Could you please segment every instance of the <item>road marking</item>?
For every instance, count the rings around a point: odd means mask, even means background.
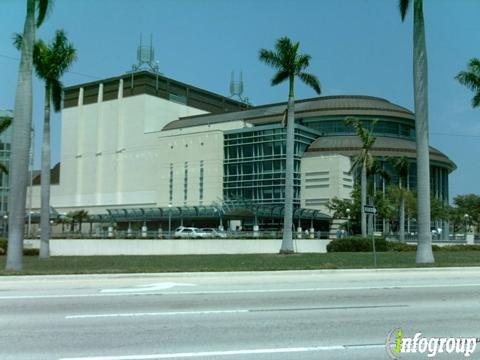
[[[224,310],[196,311],[174,312],[163,312],[141,313],[129,313],[107,314],[95,314],[77,315],[73,315],[65,316],[65,319],[76,319],[95,318],[118,317],[131,317],[154,316],[164,316],[187,315],[211,315],[215,314],[238,313],[248,313],[250,310],[237,309],[239,310]]]
[[[105,356],[87,357],[65,358],[59,360],[138,360],[161,359],[189,358],[196,357],[232,356],[239,355],[250,355],[269,354],[292,353],[313,352],[330,351],[338,351],[354,349],[357,350],[365,349],[384,348],[386,344],[369,344],[367,345],[344,345],[322,346],[288,348],[277,348],[255,349],[243,350],[221,351],[199,352],[176,353],[164,354],[135,355],[119,356]]]
[[[181,283],[167,282],[162,283],[157,283],[146,285],[139,285],[132,288],[128,288],[106,289],[101,290],[102,293],[129,293],[148,292],[153,292],[170,289],[170,288],[179,286],[186,287],[196,286],[195,284]]]
[[[293,308],[281,308],[259,309],[242,309],[220,310],[187,311],[179,312],[178,311],[172,312],[126,313],[95,314],[71,315],[65,316],[65,319],[78,319],[101,318],[132,317],[164,316],[191,315],[205,315],[228,314],[250,313],[267,312],[276,312],[299,311],[310,311],[333,310],[349,310],[368,309],[391,308],[408,307],[408,305],[366,305],[364,306],[350,306],[328,307]]]
[[[468,283],[466,284],[448,284],[430,285],[426,284],[422,285],[403,285],[381,286],[344,287],[317,288],[307,288],[263,289],[226,290],[171,291],[167,292],[149,292],[123,293],[102,293],[80,294],[29,295],[0,296],[0,300],[13,300],[36,299],[69,298],[100,297],[128,296],[167,295],[195,295],[238,294],[261,293],[303,292],[345,291],[381,290],[391,290],[410,289],[445,288],[470,287],[480,287],[480,283]]]

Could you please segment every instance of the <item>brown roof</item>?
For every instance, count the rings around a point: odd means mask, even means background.
[[[324,155],[337,154],[349,156],[353,156],[357,155],[362,146],[361,140],[356,136],[323,136],[316,139],[309,147],[303,157],[312,157]],[[377,156],[394,156],[398,157],[403,156],[409,158],[416,158],[416,145],[415,141],[405,139],[381,136],[376,136],[376,140],[372,148],[372,155]],[[446,165],[452,172],[456,167],[455,163],[448,158],[445,154],[430,146],[430,159]]]
[[[319,97],[295,101],[295,110],[296,118],[316,116],[339,115],[360,115],[400,117],[410,120],[414,120],[414,114],[409,110],[379,97],[347,95],[349,96],[333,96]],[[185,117],[179,119],[171,122],[166,125],[162,130],[169,130],[195,126],[243,120],[256,124],[260,124],[280,122],[287,105],[286,101],[281,103],[263,105],[240,111],[218,114],[209,114]]]

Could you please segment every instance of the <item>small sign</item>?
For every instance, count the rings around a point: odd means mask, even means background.
[[[377,210],[374,206],[370,205],[365,205],[364,208],[365,213],[370,214],[376,215],[377,214]]]

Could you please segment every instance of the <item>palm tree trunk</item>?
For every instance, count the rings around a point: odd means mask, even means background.
[[[362,164],[361,173],[361,227],[362,237],[366,237],[367,235],[367,226],[366,215],[364,207],[366,205],[367,189],[367,173],[366,164],[364,163]]]
[[[9,220],[8,248],[6,270],[18,271],[22,269],[22,260],[25,220],[26,197],[30,143],[30,133],[32,122],[32,84],[33,50],[35,39],[35,0],[27,0],[27,11],[25,20],[18,79],[16,91],[14,120],[12,127],[12,148],[10,160],[9,183],[10,187],[8,200],[9,208]]]
[[[290,88],[287,111],[288,111],[286,141],[286,157],[285,180],[285,196],[284,219],[283,236],[280,253],[294,253],[293,244],[292,230],[293,220],[293,207],[294,185],[294,118],[294,94],[293,90],[294,82],[293,78],[290,78]]]
[[[401,194],[400,213],[400,224],[399,235],[399,239],[401,242],[405,242],[405,198],[403,193]]]
[[[43,130],[42,155],[41,174],[41,214],[40,224],[41,228],[40,247],[39,257],[45,259],[49,257],[50,224],[50,111],[51,89],[48,83],[45,87],[44,125]]]
[[[418,230],[418,244],[416,258],[416,263],[433,263],[434,259],[432,249],[432,242],[430,228],[430,180],[429,147],[428,112],[428,81],[427,52],[426,48],[422,0],[414,0],[414,56],[413,60],[414,80],[414,92],[416,124],[417,170],[417,191],[418,197],[417,206],[418,218],[417,222]]]

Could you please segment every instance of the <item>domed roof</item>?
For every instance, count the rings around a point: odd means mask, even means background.
[[[299,100],[295,101],[295,118],[306,118],[314,116],[324,116],[337,115],[346,116],[353,115],[384,116],[399,117],[411,120],[414,120],[414,114],[408,109],[392,103],[385,99],[371,96],[341,95],[343,96],[328,96]],[[203,125],[243,120],[256,125],[275,123],[282,121],[287,104],[286,102],[278,103],[253,107],[240,111],[217,114],[207,114],[184,117],[169,123],[163,128],[163,131]]]
[[[362,146],[361,140],[356,136],[323,136],[316,139],[309,147],[303,157],[311,157],[335,154],[350,156],[354,156],[358,154]],[[416,145],[415,141],[406,139],[381,136],[376,136],[376,140],[372,148],[372,155],[377,156],[383,156],[416,158]],[[441,163],[449,168],[449,170],[454,170],[456,166],[445,154],[430,146],[430,157],[431,161],[436,161]]]

